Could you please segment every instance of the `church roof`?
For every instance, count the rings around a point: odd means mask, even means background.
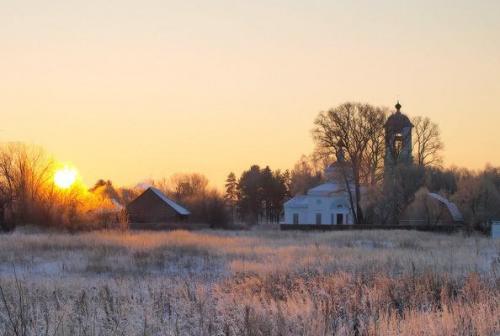
[[[284,203],[284,206],[288,207],[299,208],[305,207],[306,208],[308,207],[307,196],[303,195],[298,195],[296,196]]]
[[[341,189],[339,185],[336,183],[328,182],[330,183],[325,183],[315,187],[308,190],[307,194],[317,196],[328,195],[335,192],[339,191]]]
[[[396,112],[391,115],[387,120],[385,126],[386,129],[395,130],[401,130],[408,127],[413,127],[413,125],[408,117],[400,111],[401,107],[402,107],[400,103],[399,102],[395,105],[396,109]]]
[[[330,195],[346,191],[346,187],[344,183],[339,183],[331,181],[331,182],[324,183],[308,190],[307,195],[310,196],[330,196]],[[353,184],[350,188],[354,188]]]

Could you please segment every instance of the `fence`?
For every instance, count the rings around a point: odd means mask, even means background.
[[[335,231],[358,230],[414,230],[421,231],[442,232],[449,233],[459,231],[463,229],[463,225],[418,225],[420,224],[410,225],[405,224],[399,225],[371,225],[367,224],[359,225],[320,225],[298,224],[297,225],[291,224],[281,224],[280,229],[284,231],[290,230],[317,231]]]

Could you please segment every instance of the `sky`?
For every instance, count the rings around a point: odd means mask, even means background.
[[[58,159],[76,166],[85,182],[90,185],[100,178],[110,179],[117,185],[132,185],[145,179],[166,177],[178,172],[197,172],[205,174],[214,186],[222,186],[229,171],[239,173],[253,164],[283,169],[291,168],[301,155],[313,151],[311,131],[317,113],[347,101],[356,101],[392,107],[399,98],[405,114],[427,116],[440,125],[445,146],[445,164],[478,169],[488,164],[500,166],[500,1],[383,1],[213,0],[209,1],[127,0],[50,0],[1,0],[0,5],[0,141],[23,141],[43,146]]]

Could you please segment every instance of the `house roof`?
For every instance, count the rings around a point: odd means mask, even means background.
[[[434,193],[429,193],[428,195],[433,198],[444,204],[448,209],[454,221],[459,222],[463,221],[464,220],[462,215],[458,208],[455,204],[444,197],[438,194]]]
[[[150,190],[164,202],[171,207],[178,213],[181,215],[190,215],[190,212],[185,208],[175,202],[162,193],[159,189],[153,187],[149,187],[148,190]]]

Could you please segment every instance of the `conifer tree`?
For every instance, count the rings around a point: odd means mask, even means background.
[[[231,211],[231,218],[233,223],[234,223],[236,215],[236,206],[238,199],[238,185],[237,180],[235,175],[232,171],[228,176],[226,180],[225,189],[225,195],[224,197],[227,205],[230,207]]]

